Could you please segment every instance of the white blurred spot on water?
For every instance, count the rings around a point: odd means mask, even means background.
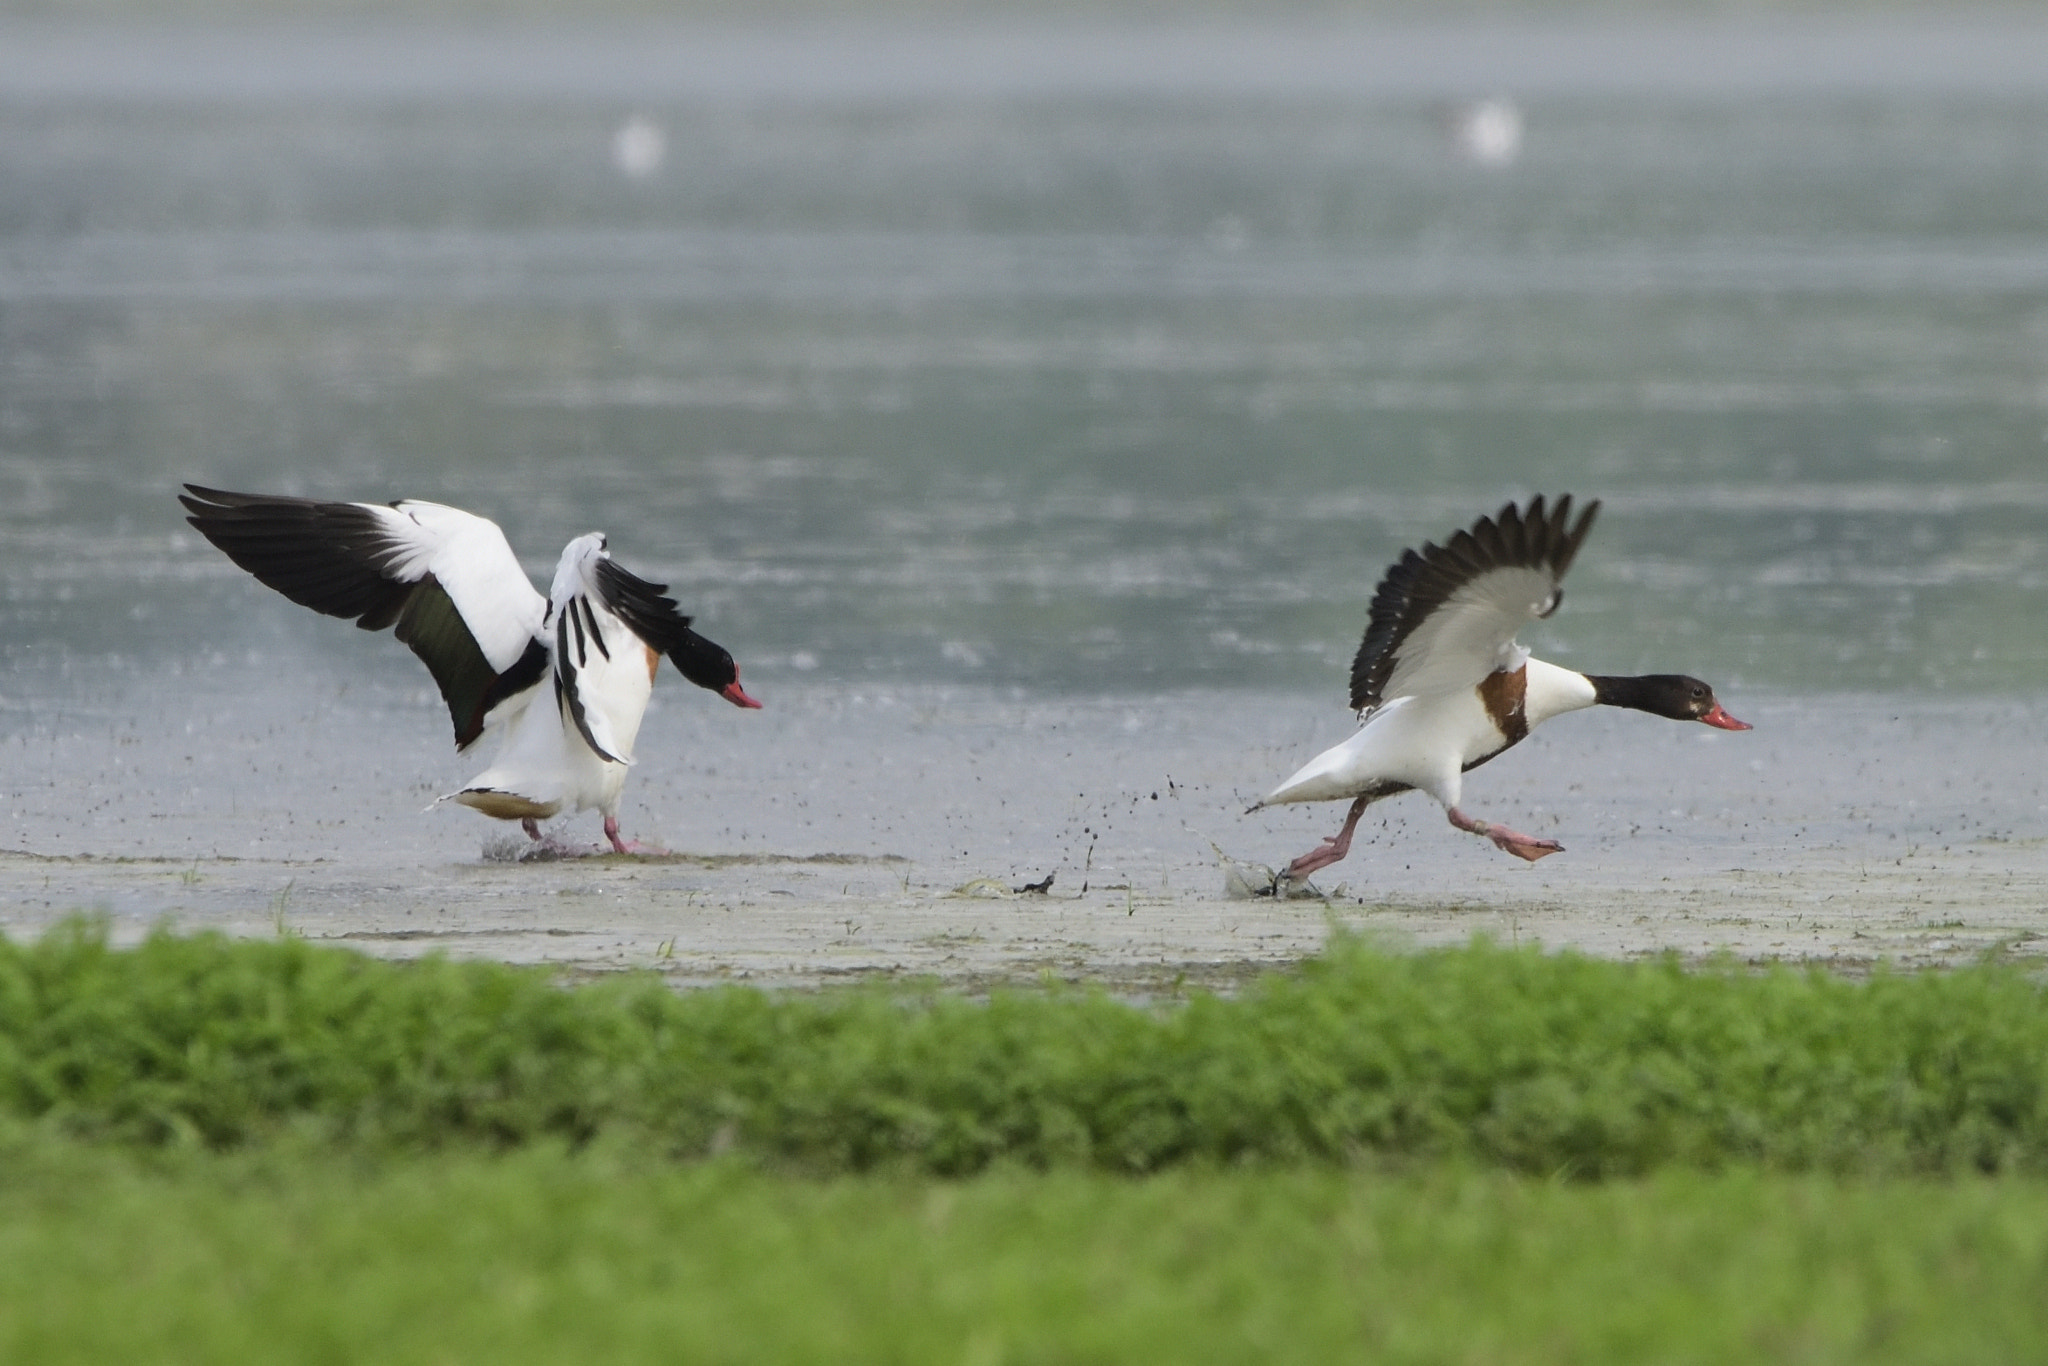
[[[623,174],[634,179],[644,179],[653,175],[661,168],[666,156],[666,135],[663,128],[645,115],[635,114],[626,120],[615,132],[612,141],[612,158],[614,166]]]
[[[1524,137],[1524,119],[1520,107],[1511,100],[1501,97],[1491,97],[1463,104],[1453,111],[1450,124],[1453,140],[1461,155],[1475,164],[1489,168],[1505,168],[1518,160]]]

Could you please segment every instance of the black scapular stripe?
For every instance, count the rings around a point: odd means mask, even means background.
[[[572,609],[561,614],[557,621],[557,646],[555,663],[554,684],[558,708],[569,717],[587,746],[602,759],[613,762],[623,762],[598,743],[591,731],[577,685],[577,668],[568,657],[569,623],[577,615]]]
[[[579,597],[576,601],[580,606],[591,642],[605,660],[609,661],[611,657],[606,639],[594,611],[588,599]]]

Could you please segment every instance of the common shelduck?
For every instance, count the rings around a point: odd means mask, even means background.
[[[1540,495],[1521,511],[1512,504],[1452,536],[1446,545],[1409,550],[1389,569],[1376,590],[1364,639],[1352,665],[1350,702],[1361,723],[1351,738],[1319,755],[1251,808],[1294,802],[1348,799],[1353,803],[1339,833],[1291,863],[1276,881],[1296,881],[1347,856],[1355,828],[1369,804],[1417,788],[1439,800],[1455,828],[1487,837],[1502,850],[1533,863],[1563,846],[1468,816],[1460,807],[1462,775],[1521,741],[1538,723],[1595,704],[1629,708],[1733,731],[1752,729],[1723,710],[1709,684],[1684,675],[1587,676],[1533,658],[1514,638],[1524,622],[1550,616],[1562,602],[1561,580],[1586,537],[1600,504],[1592,500],[1573,523],[1569,494],[1549,509]]]
[[[496,761],[461,790],[444,797],[498,819],[519,820],[530,838],[542,839],[538,823],[565,810],[600,809],[606,838],[620,854],[637,851],[618,834],[618,800],[661,656],[667,654],[687,679],[742,708],[760,707],[739,685],[737,668],[728,651],[693,631],[663,586],[639,578],[615,563],[600,532],[578,536],[562,552],[547,598],[536,592],[495,522],[451,507],[417,500],[375,504],[235,493],[188,484],[180,498],[194,527],[244,570],[293,601],[372,631],[389,628],[425,662],[450,710],[458,752],[465,752],[487,733],[503,735]]]

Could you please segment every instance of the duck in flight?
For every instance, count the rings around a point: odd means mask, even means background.
[[[1408,550],[1386,573],[1375,594],[1365,635],[1352,667],[1350,702],[1361,722],[1352,737],[1316,757],[1249,810],[1283,803],[1348,799],[1353,803],[1338,834],[1291,862],[1275,882],[1299,881],[1347,856],[1356,826],[1368,805],[1415,788],[1437,799],[1455,828],[1483,836],[1503,851],[1531,862],[1562,850],[1562,845],[1468,816],[1460,806],[1463,775],[1520,742],[1538,723],[1594,704],[1622,707],[1733,731],[1752,729],[1725,712],[1708,684],[1683,674],[1621,677],[1580,674],[1533,658],[1514,638],[1525,622],[1550,616],[1562,602],[1561,582],[1591,527],[1600,502],[1589,502],[1574,522],[1568,494],[1549,507],[1540,495],[1523,510],[1510,504],[1439,545]]]
[[[458,753],[467,751],[487,734],[502,737],[495,763],[447,798],[498,819],[519,820],[531,839],[542,840],[539,822],[566,810],[600,809],[606,837],[619,854],[639,851],[619,835],[618,801],[660,659],[667,654],[687,679],[744,709],[761,706],[739,686],[737,667],[728,651],[695,632],[662,586],[639,578],[614,562],[602,533],[581,535],[564,547],[548,596],[536,592],[495,522],[454,508],[415,499],[377,505],[236,493],[189,484],[180,498],[192,525],[240,567],[295,602],[375,632],[389,627],[427,665],[450,711]]]

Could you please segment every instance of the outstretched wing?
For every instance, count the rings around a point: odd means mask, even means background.
[[[247,572],[296,603],[375,631],[390,628],[426,664],[449,708],[458,749],[467,749],[486,730],[497,708],[543,681],[549,656],[543,630],[547,604],[524,574],[497,524],[457,509],[411,499],[387,505],[235,493],[188,484],[180,498],[191,524]]]
[[[738,706],[755,709],[760,706],[739,687],[737,666],[725,648],[692,630],[690,617],[681,613],[675,601],[667,596],[667,585],[645,581],[608,558],[597,562],[594,581],[602,602],[652,648],[667,655],[686,679],[700,687],[716,692]]]
[[[1540,495],[1523,512],[1512,504],[1452,536],[1443,547],[1427,542],[1419,551],[1410,549],[1387,571],[1376,592],[1367,629],[1352,668],[1350,705],[1363,713],[1394,697],[1447,693],[1475,686],[1497,669],[1514,667],[1524,655],[1514,637],[1526,622],[1552,614],[1561,601],[1561,581],[1590,528],[1600,503],[1589,501],[1575,524],[1571,522],[1572,498],[1566,494],[1549,510]]]
[[[681,613],[677,603],[666,595],[666,585],[643,580],[607,557],[595,561],[593,568],[594,589],[603,603],[651,647],[665,655],[684,645],[688,637],[694,634],[690,629],[692,618]]]

